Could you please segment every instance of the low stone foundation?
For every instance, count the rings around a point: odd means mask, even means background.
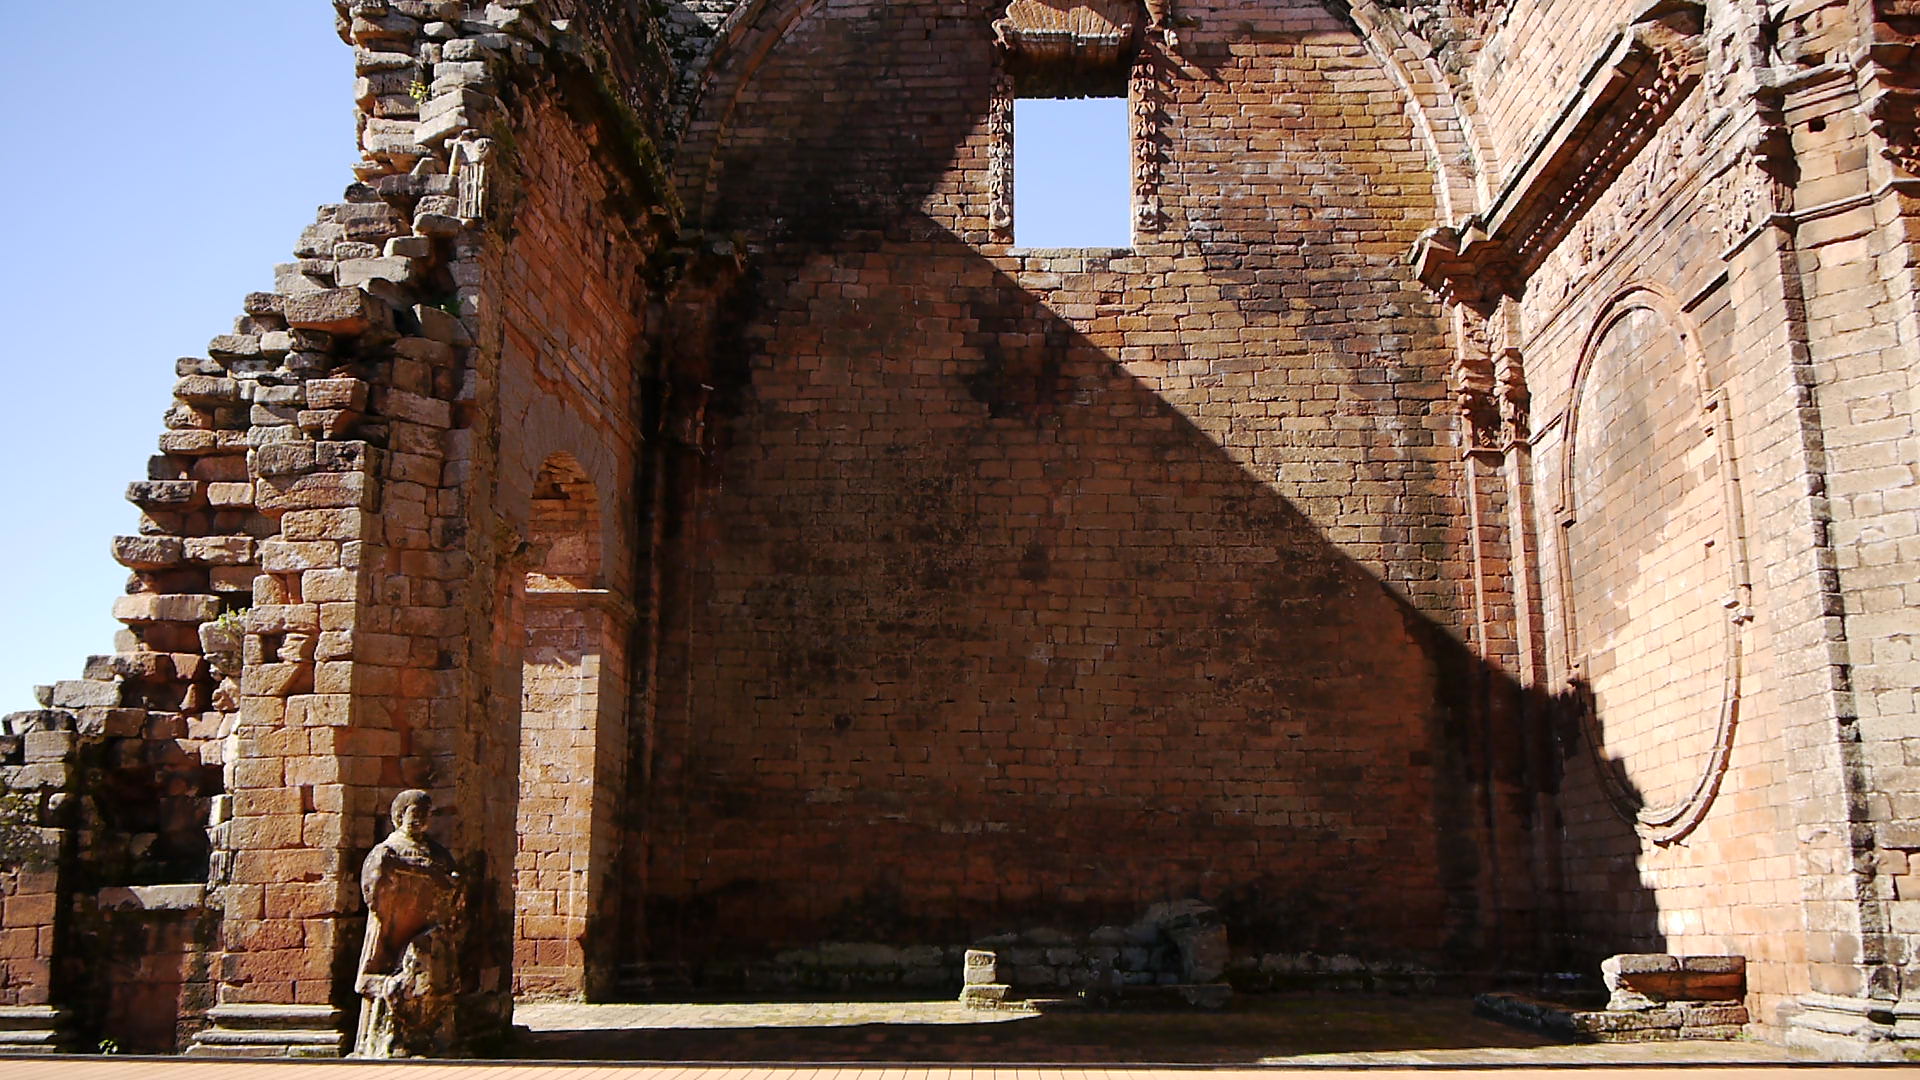
[[[1741,1037],[1749,1018],[1747,1008],[1737,1003],[1673,1003],[1646,1010],[1583,1009],[1573,1005],[1510,993],[1488,993],[1475,998],[1476,1009],[1482,1014],[1574,1041],[1601,1042],[1645,1042],[1702,1039],[1724,1040]]]
[[[1161,1004],[1223,1009],[1233,991],[1223,980],[1230,959],[1225,925],[1215,910],[1195,900],[1156,905],[1129,927],[1101,927],[1082,938],[1051,929],[1036,929],[987,939],[966,953],[961,1002],[976,1008],[1003,1008],[1021,1001],[1072,995],[1093,1004],[1111,1004],[1148,997]]]
[[[1601,969],[1608,993],[1604,1001],[1596,994],[1590,1003],[1578,999],[1552,1000],[1512,993],[1487,993],[1475,998],[1476,1008],[1486,1015],[1577,1041],[1610,1042],[1643,1042],[1694,1039],[1735,1039],[1743,1034],[1750,1017],[1745,1005],[1745,960],[1736,956],[1677,957],[1665,954],[1624,954],[1607,959]]]

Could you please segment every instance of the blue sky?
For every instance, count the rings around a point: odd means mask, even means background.
[[[122,0],[117,3],[27,5],[11,12],[0,76],[0,146],[7,148],[0,195],[9,211],[9,257],[0,261],[0,365],[12,404],[0,429],[0,498],[13,514],[0,542],[0,713],[33,708],[32,685],[79,677],[87,655],[114,651],[111,607],[128,576],[107,554],[111,537],[137,531],[137,511],[122,498],[127,484],[144,476],[170,397],[175,357],[203,355],[209,338],[228,331],[246,293],[272,287],[272,266],[286,260],[317,205],[339,199],[353,162],[352,53],[334,34],[332,6],[321,0],[175,0],[162,10]],[[1020,101],[1016,190],[1017,241],[1026,246],[1124,246],[1127,242],[1127,118],[1121,103]]]
[[[353,161],[352,52],[334,36],[332,7],[323,0],[180,0],[163,6],[117,3],[12,5],[0,68],[1,199],[7,208],[8,257],[0,261],[0,365],[11,404],[0,430],[0,497],[11,517],[0,539],[0,713],[31,708],[33,684],[79,677],[87,655],[114,651],[111,606],[128,576],[107,554],[111,537],[136,531],[137,511],[122,498],[128,482],[142,478],[170,398],[174,358],[203,353],[210,338],[229,329],[246,292],[271,288],[273,264],[285,261],[317,205],[338,199]]]
[[[1030,247],[1127,247],[1130,243],[1131,162],[1129,154],[1130,120],[1124,99],[1020,99],[1015,102],[1014,224],[1016,244]]]

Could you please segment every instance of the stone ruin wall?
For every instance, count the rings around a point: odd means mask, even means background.
[[[1558,805],[1565,817],[1566,929],[1575,955],[1637,939],[1666,952],[1747,956],[1754,1017],[1773,1025],[1827,994],[1888,996],[1914,961],[1906,906],[1912,771],[1911,592],[1897,603],[1885,582],[1908,581],[1912,426],[1897,416],[1912,400],[1913,287],[1911,129],[1879,118],[1910,105],[1912,6],[1809,3],[1707,3],[1698,77],[1601,189],[1566,196],[1573,212],[1524,263],[1526,291],[1490,321],[1492,344],[1523,359],[1533,430],[1527,454],[1540,573],[1542,664],[1552,682],[1579,676],[1600,699],[1596,722],[1567,733],[1567,773]],[[1580,85],[1623,21],[1660,5],[1546,2],[1490,4],[1488,40],[1455,49],[1472,75],[1464,102],[1498,207],[1502,183],[1523,190],[1532,154],[1553,152],[1555,114],[1563,100],[1578,109]],[[1640,837],[1619,833],[1621,787],[1647,805],[1679,799],[1703,780],[1717,785],[1695,827],[1640,826]],[[1588,514],[1577,503],[1612,484],[1663,506],[1656,516]]]
[[[339,5],[360,76],[362,174],[206,357],[185,361],[158,457],[132,492],[142,527],[113,550],[133,572],[120,642],[0,733],[11,845],[53,853],[0,875],[0,1005],[106,1004],[64,1025],[148,1049],[245,1043],[336,1044],[361,915],[352,873],[394,788],[429,785],[448,812],[442,835],[479,884],[465,1007],[470,1031],[498,1020],[508,996],[603,996],[666,979],[823,967],[836,979],[1004,931],[1125,924],[1149,901],[1194,894],[1221,906],[1247,967],[1351,975],[1543,971],[1627,950],[1745,955],[1756,1022],[1829,1049],[1909,1007],[1916,810],[1912,688],[1915,66],[1912,4],[1183,0],[1130,79],[1147,227],[1129,253],[1013,251],[998,154],[1011,92],[981,2],[672,4],[658,23],[620,4],[357,2]]]
[[[1470,775],[1485,747],[1463,624],[1467,585],[1443,323],[1401,260],[1422,229],[1438,222],[1429,163],[1387,74],[1351,30],[1315,4],[1186,4],[1178,52],[1158,57],[1144,91],[1168,159],[1159,188],[1165,223],[1128,253],[1019,253],[995,238],[990,113],[1009,106],[978,3],[894,3],[813,8],[751,48],[759,66],[711,89],[705,112],[726,121],[676,163],[710,228],[765,237],[710,420],[714,443],[681,559],[691,626],[662,671],[646,941],[652,958],[708,964],[847,935],[895,944],[955,941],[1050,920],[1085,929],[1128,918],[1153,897],[1198,895],[1230,902],[1247,952],[1396,954],[1450,970],[1532,945],[1488,910],[1535,887],[1479,833]],[[834,858],[851,835],[869,856],[851,867]]]
[[[118,653],[90,660],[84,678],[48,687],[42,712],[11,717],[0,746],[11,803],[9,845],[33,857],[6,868],[0,1005],[70,1004],[89,978],[114,1000],[76,1023],[131,1050],[179,1050],[213,1016],[254,1003],[307,1009],[292,1026],[331,1027],[363,919],[354,872],[393,789],[426,785],[439,795],[450,843],[484,879],[488,865],[511,867],[519,742],[472,720],[493,707],[516,733],[530,626],[587,620],[524,614],[523,594],[551,542],[534,545],[536,485],[546,467],[564,465],[606,496],[608,579],[580,583],[596,616],[631,603],[636,429],[626,422],[641,384],[642,267],[655,230],[642,116],[656,117],[643,20],[604,4],[572,10],[401,1],[339,5],[341,36],[353,46],[363,159],[342,203],[323,207],[269,293],[249,295],[233,332],[186,361],[150,476],[128,492],[142,513],[139,535],[115,541],[114,555],[132,570]],[[477,936],[471,996],[498,999],[514,964],[510,929],[560,940],[570,928],[538,924],[539,900],[516,920],[509,870]],[[580,786],[580,754],[530,735],[528,753],[554,758],[542,781]],[[625,626],[609,631],[609,702],[624,706]],[[628,240],[614,236],[613,203],[635,206]],[[596,32],[612,21],[590,58],[565,28]],[[558,893],[574,884],[564,872],[537,881]],[[176,1014],[180,1030],[150,1030],[152,1017]],[[497,638],[467,633],[510,617]],[[612,842],[604,808],[592,842]],[[597,434],[575,429],[579,417],[599,419]]]

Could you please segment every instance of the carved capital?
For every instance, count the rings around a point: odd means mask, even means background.
[[[1468,451],[1496,450],[1500,444],[1501,414],[1495,364],[1490,341],[1488,321],[1485,313],[1463,304],[1453,304],[1452,308],[1455,350],[1449,373],[1449,388],[1458,411],[1465,423]]]

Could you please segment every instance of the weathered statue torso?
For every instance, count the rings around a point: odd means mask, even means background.
[[[463,908],[463,884],[447,851],[425,833],[432,806],[426,792],[411,790],[397,796],[392,807],[393,832],[370,851],[362,865],[361,884],[369,915],[355,987],[364,999],[354,1050],[355,1057],[372,1058],[443,1056],[452,1051],[453,1004],[457,988],[454,967]]]

